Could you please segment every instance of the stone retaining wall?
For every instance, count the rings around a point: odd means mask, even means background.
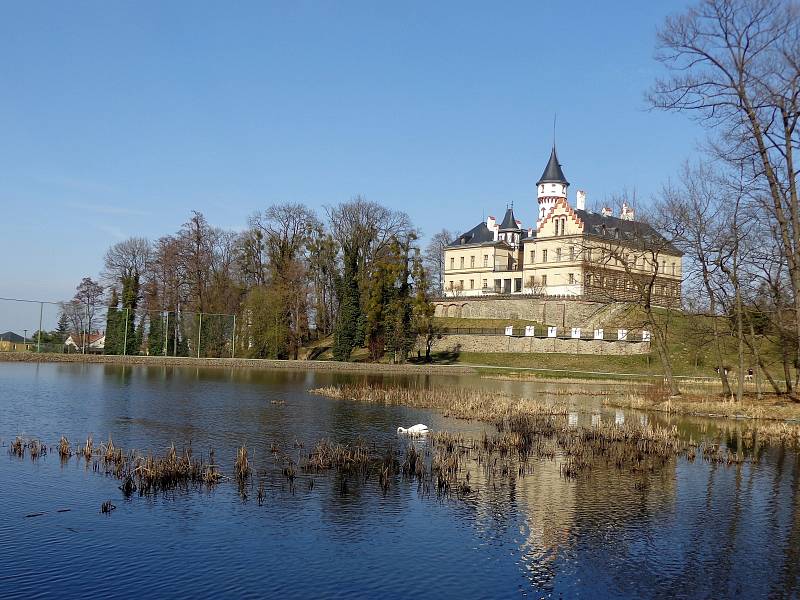
[[[593,324],[596,316],[609,308],[609,303],[604,303],[563,299],[543,299],[539,297],[502,296],[488,297],[455,297],[435,300],[435,315],[441,317],[506,319],[526,319],[566,328],[577,327],[585,327],[589,324]]]
[[[454,335],[444,335],[435,341],[431,349],[435,352],[460,352],[497,353],[554,353],[608,355],[633,355],[650,353],[650,342],[630,341],[550,338],[495,335],[478,335],[456,334]]]

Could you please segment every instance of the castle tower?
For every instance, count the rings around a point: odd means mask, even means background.
[[[569,183],[566,179],[558,161],[555,144],[554,143],[548,163],[541,177],[537,183],[537,196],[539,209],[537,217],[537,229],[539,224],[546,216],[559,198],[567,199],[567,190]]]

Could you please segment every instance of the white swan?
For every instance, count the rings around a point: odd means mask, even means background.
[[[400,427],[397,428],[397,434],[404,434],[414,436],[420,436],[429,433],[429,429],[427,425],[422,424],[418,424],[408,428]]]

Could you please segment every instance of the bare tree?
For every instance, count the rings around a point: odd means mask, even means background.
[[[95,331],[99,320],[97,312],[104,304],[103,294],[105,288],[88,277],[84,277],[76,288],[76,293],[72,300],[61,305],[64,312],[75,329],[75,334],[82,334],[81,352],[85,353],[90,342],[90,335]]]
[[[430,293],[435,296],[442,296],[444,289],[445,251],[446,246],[453,240],[454,236],[451,232],[446,229],[445,228],[433,235],[425,250],[424,259],[424,266],[427,272],[427,276],[426,280],[428,284]]]
[[[146,238],[138,237],[132,237],[113,245],[106,251],[104,261],[103,278],[110,284],[115,284],[124,279],[142,275],[148,271],[152,256],[152,244]]]
[[[800,145],[800,131],[797,127],[800,116],[800,10],[795,2],[787,0],[703,0],[683,14],[668,18],[659,34],[659,60],[670,70],[670,77],[657,82],[649,95],[652,105],[658,108],[693,113],[716,134],[713,147],[718,156],[731,163],[751,178],[751,186],[775,225],[790,281],[795,333],[795,364],[800,358],[800,211],[794,153]]]

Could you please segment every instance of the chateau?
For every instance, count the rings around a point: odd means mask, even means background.
[[[652,304],[662,306],[681,306],[681,253],[648,224],[635,220],[634,210],[624,202],[618,217],[608,207],[598,213],[586,210],[586,192],[577,191],[574,206],[568,200],[569,184],[558,160],[555,144],[543,173],[537,184],[537,210],[535,226],[527,228],[516,218],[513,207],[507,208],[500,224],[492,216],[456,238],[445,249],[444,296],[453,298],[533,296],[543,298],[551,297],[596,302],[640,301],[646,291],[650,291]]]

